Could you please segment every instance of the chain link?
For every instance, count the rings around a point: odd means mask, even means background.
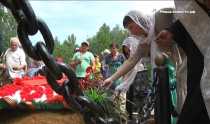
[[[49,69],[46,70],[47,74],[47,80],[53,89],[59,94],[63,96],[64,96],[65,99],[68,104],[71,104],[72,107],[75,108],[81,112],[83,111],[81,105],[76,101],[75,96],[78,95],[76,96],[80,95],[84,95],[83,94],[79,88],[78,86],[78,82],[76,78],[76,76],[71,69],[70,69],[66,66],[58,64],[59,67],[62,71],[68,78],[69,79],[71,79],[71,83],[69,80],[64,81],[64,83],[60,86],[55,79],[55,78],[52,74]],[[75,90],[76,89],[78,90]]]
[[[11,10],[11,3],[9,3],[9,0],[2,0],[0,3],[6,7]]]
[[[85,112],[86,108],[87,108],[95,113],[100,115],[104,113],[103,109],[98,105],[85,97],[82,91],[79,87],[79,83],[73,70],[67,66],[56,63],[56,62],[52,55],[54,47],[54,40],[50,30],[49,29],[47,25],[43,20],[39,19],[37,19],[32,8],[29,3],[28,0],[2,0],[0,3],[1,3],[9,9],[12,13],[18,25],[17,30],[18,36],[20,40],[22,46],[25,52],[32,58],[36,60],[42,60],[45,64],[45,72],[48,83],[52,88],[54,91],[63,96],[66,102],[70,105],[72,109],[75,109],[79,111],[83,114],[85,115]],[[30,40],[28,35],[34,35],[39,31],[40,31],[43,37],[45,43],[41,42],[36,43],[36,44],[37,45],[33,46]],[[63,74],[67,75],[67,79],[61,85],[57,83],[57,80],[62,78]]]
[[[18,25],[17,30],[18,36],[19,38],[23,48],[29,56],[36,60],[41,60],[40,56],[38,55],[37,50],[32,44],[29,38],[27,33],[26,32],[24,26],[25,28],[25,24],[22,22],[21,21]],[[52,54],[54,46],[54,40],[52,35],[49,29],[48,30],[48,26],[45,23],[45,22],[40,19],[37,20],[38,24],[38,28],[42,35],[44,40],[49,53]]]
[[[64,97],[65,101],[73,107],[81,112],[83,112],[84,105],[87,106],[91,106],[93,110],[98,111],[98,107],[87,99],[85,99],[84,95],[80,88],[79,87],[79,83],[74,72],[69,68],[67,66],[61,65],[57,63],[56,62],[52,55],[54,47],[54,40],[52,35],[48,27],[44,21],[40,19],[37,19],[32,8],[29,3],[28,0],[2,0],[0,2],[10,10],[15,18],[18,25],[17,32],[22,46],[25,52],[32,58],[36,60],[41,60],[45,63],[46,67],[45,72],[46,70],[46,77],[49,84],[55,92],[56,92]],[[45,42],[46,43],[40,42],[36,43],[36,44],[37,45],[33,46],[28,36],[29,35],[34,35],[39,31],[40,31],[42,35]],[[57,84],[57,80],[62,78],[63,74],[65,74],[66,75],[68,79],[64,81],[62,85]],[[95,110],[94,108],[95,105]]]

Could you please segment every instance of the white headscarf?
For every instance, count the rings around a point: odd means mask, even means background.
[[[147,33],[148,33],[147,38],[146,36],[147,40],[147,43],[151,45],[151,51],[150,49],[151,55],[151,62],[153,69],[156,66],[154,61],[155,57],[159,52],[160,51],[157,46],[156,42],[154,42],[154,41],[156,37],[155,36],[155,15],[153,12],[152,16],[146,15],[145,15],[142,13],[138,11],[130,11],[126,16],[130,17],[134,22],[138,25]],[[142,38],[142,36],[134,36],[138,38]],[[140,41],[142,41],[139,43],[143,43],[144,40],[141,39]]]
[[[133,21],[143,29],[148,35],[147,37],[149,42],[150,42],[155,39],[154,30],[155,22],[154,15],[152,16],[145,15],[142,13],[138,11],[134,11],[136,10],[128,12],[128,14],[124,15],[130,17]],[[137,37],[139,37],[138,35]]]
[[[141,13],[137,11],[131,11],[127,14],[126,14],[124,19],[126,18],[126,16],[130,18],[146,32],[148,33],[146,39],[143,39],[146,37],[139,36],[135,36],[137,39],[142,38],[139,42],[139,44],[142,44],[144,42],[151,44],[151,48],[153,43],[154,44],[153,40],[155,40],[154,26],[155,24],[154,18],[154,14],[153,13],[153,17],[151,17],[144,15]],[[119,69],[118,67],[118,71],[110,77],[111,80],[115,80],[129,72],[141,59],[144,55],[144,51],[142,51],[142,45],[138,45],[137,49],[133,56],[129,57],[129,58]],[[123,20],[124,23],[126,20]]]
[[[18,38],[19,37],[11,37],[10,40],[10,44],[13,42],[15,42],[18,46],[20,49],[22,47]]]

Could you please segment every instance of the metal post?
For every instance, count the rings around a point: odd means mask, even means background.
[[[171,104],[169,84],[169,80],[167,67],[164,64],[165,57],[163,55],[159,55],[156,60],[156,64],[158,67],[154,69],[154,76],[157,78],[154,81],[155,85],[156,83],[155,87],[156,91],[155,92],[156,97],[155,104],[155,118],[156,124],[170,124],[171,122],[171,114],[170,112],[171,108]]]

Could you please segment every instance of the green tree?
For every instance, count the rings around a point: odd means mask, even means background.
[[[99,29],[99,30],[96,34],[96,35],[89,39],[88,40],[90,41],[91,45],[91,51],[94,53],[100,53],[103,49],[109,45],[112,39],[111,36],[110,31],[110,27],[104,23]]]
[[[9,41],[11,37],[17,36],[16,29],[17,31],[17,24],[15,20],[10,11],[3,11],[5,10],[0,8],[0,33],[2,40],[0,44],[0,51],[5,51],[9,46]]]
[[[59,42],[57,35],[54,39],[54,43],[55,43],[53,54],[55,57],[60,56],[61,56],[60,50],[61,52],[61,47],[60,40]]]
[[[111,31],[112,41],[116,42],[117,44],[121,45],[124,39],[128,36],[128,32],[127,31],[120,28],[119,25],[116,25]]]
[[[55,49],[53,55],[56,57],[60,57],[64,58],[64,62],[69,63],[69,62],[72,57],[74,53],[74,49],[76,48],[76,43],[75,45],[76,41],[76,36],[73,34],[72,34],[68,36],[67,39],[66,38],[62,44],[61,44],[57,37],[55,39]]]
[[[111,30],[110,31],[110,27],[104,23],[99,29],[99,31],[92,37],[87,39],[91,44],[91,51],[94,53],[99,54],[105,49],[109,48],[109,45],[113,42],[117,43],[117,44],[121,45],[124,39],[128,36],[128,32],[127,31],[122,29],[117,25]]]
[[[91,44],[90,49],[94,54],[99,54],[105,49],[109,48],[109,45],[112,43],[110,42],[115,42],[120,45],[121,45],[124,39],[128,36],[128,32],[126,30],[122,29],[117,25],[112,29],[110,31],[110,27],[104,23],[99,29],[99,31],[93,36],[87,39],[90,43]],[[63,57],[65,62],[68,63],[73,56],[75,48],[79,46],[76,43],[76,37],[73,33],[66,38],[63,43],[60,42],[56,36],[55,39],[55,47],[53,55],[56,57]]]

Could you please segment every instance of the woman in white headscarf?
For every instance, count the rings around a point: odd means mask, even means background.
[[[25,54],[20,45],[19,39],[16,37],[12,37],[10,40],[10,49],[9,47],[5,53],[4,58],[5,56],[6,67],[8,74],[9,78],[13,79],[18,78],[22,78],[25,73],[27,65],[26,61],[26,57]]]
[[[140,58],[147,56],[150,50],[150,46],[151,47],[155,48],[152,50],[156,50],[156,45],[151,41],[154,41],[155,37],[154,30],[154,24],[155,26],[154,18],[152,18],[141,13],[137,11],[131,11],[124,17],[123,22],[123,24],[125,28],[129,30],[130,34],[131,34],[136,37],[139,41],[139,43],[136,52],[126,60],[120,68],[118,68],[117,72],[112,75],[112,76],[108,78],[103,82],[104,84],[104,86],[108,86],[109,87],[112,83],[115,80],[123,76],[127,73],[133,68],[134,68],[137,63],[142,59]],[[151,59],[155,58],[153,57],[155,52],[153,51],[151,51]],[[154,65],[153,62],[152,64]]]

